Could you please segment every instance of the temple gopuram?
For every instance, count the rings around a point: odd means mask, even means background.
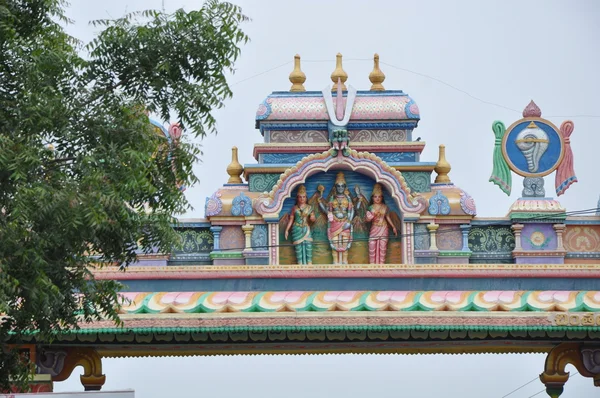
[[[420,159],[426,143],[413,137],[421,116],[416,100],[401,90],[386,90],[376,54],[368,91],[351,87],[339,53],[330,84],[319,91],[305,91],[299,56],[295,57],[289,91],[273,91],[258,105],[255,120],[257,142],[252,150],[256,163],[240,165],[235,146],[221,186],[205,201],[205,219],[181,220],[176,227],[182,242],[170,252],[140,255],[139,261],[123,272],[116,267],[105,267],[95,272],[97,278],[118,280],[126,285],[121,318],[125,326],[117,327],[108,321],[87,324],[47,346],[32,345],[40,380],[50,383],[67,379],[76,365],[85,367],[81,381],[86,390],[99,390],[105,382],[101,358],[231,354],[354,353],[438,354],[443,353],[547,353],[546,362],[539,365],[540,380],[550,397],[559,397],[569,376],[564,367],[569,364],[600,387],[600,214],[569,212],[557,200],[576,180],[570,140],[575,124],[566,120],[558,127],[542,117],[542,111],[533,101],[525,107],[522,118],[509,125],[491,120],[478,146],[490,149],[490,181],[508,195],[513,191],[512,173],[525,177],[520,197],[496,218],[478,218],[475,199],[452,181],[444,145],[439,145],[439,159]],[[555,187],[544,187],[544,177],[555,173]],[[228,155],[230,148],[212,148]]]

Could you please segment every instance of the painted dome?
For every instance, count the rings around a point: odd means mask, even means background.
[[[512,205],[507,216],[512,219],[516,218],[533,219],[540,217],[541,219],[550,218],[566,218],[566,210],[558,200],[549,198],[518,198]]]
[[[474,217],[476,214],[476,207],[474,199],[465,191],[451,183],[446,184],[431,184],[431,192],[419,193],[428,201],[428,206],[423,214],[435,216],[466,216]]]
[[[206,198],[205,205],[205,218],[216,216],[248,217],[256,214],[253,204],[261,194],[260,192],[249,192],[247,188],[243,187],[223,187],[216,191],[211,196]]]
[[[262,121],[294,121],[317,122],[327,122],[329,118],[322,92],[318,91],[308,92],[274,92],[270,95],[260,104],[256,113],[256,122],[258,128]],[[369,121],[400,121],[405,120],[416,121],[420,119],[419,109],[415,101],[400,89],[392,91],[358,91],[351,115],[350,122]],[[334,106],[337,102],[337,98],[333,98]]]

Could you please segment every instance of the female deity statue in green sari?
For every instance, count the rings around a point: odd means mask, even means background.
[[[307,195],[305,186],[301,185],[298,189],[297,194],[297,200],[295,206],[292,208],[289,220],[285,232],[285,239],[288,239],[290,228],[292,235],[292,242],[295,247],[297,263],[311,265],[312,263],[312,237],[309,222],[315,222],[315,215],[312,206],[307,204]]]

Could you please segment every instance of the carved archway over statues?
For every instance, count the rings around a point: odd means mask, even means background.
[[[422,196],[413,194],[403,178],[402,173],[389,166],[377,156],[370,153],[347,150],[347,156],[342,156],[341,151],[334,157],[330,151],[317,154],[309,155],[282,174],[270,193],[261,195],[255,202],[255,209],[269,223],[270,257],[270,264],[279,264],[280,231],[278,223],[280,219],[285,200],[289,198],[295,189],[306,182],[313,175],[332,171],[355,172],[366,176],[382,186],[389,194],[400,212],[402,226],[398,232],[407,237],[412,233],[412,224],[408,225],[404,222],[407,218],[414,219],[427,207],[427,201]],[[407,239],[402,239],[402,263],[412,263],[411,242]],[[333,264],[343,264],[347,262],[341,255],[337,261],[334,253]],[[332,245],[333,251],[337,249]]]

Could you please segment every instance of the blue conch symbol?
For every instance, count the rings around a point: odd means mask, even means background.
[[[540,159],[547,150],[549,145],[549,140],[548,135],[533,122],[532,122],[517,135],[515,142],[518,148],[524,156],[527,162],[529,172],[534,173],[538,173]]]

